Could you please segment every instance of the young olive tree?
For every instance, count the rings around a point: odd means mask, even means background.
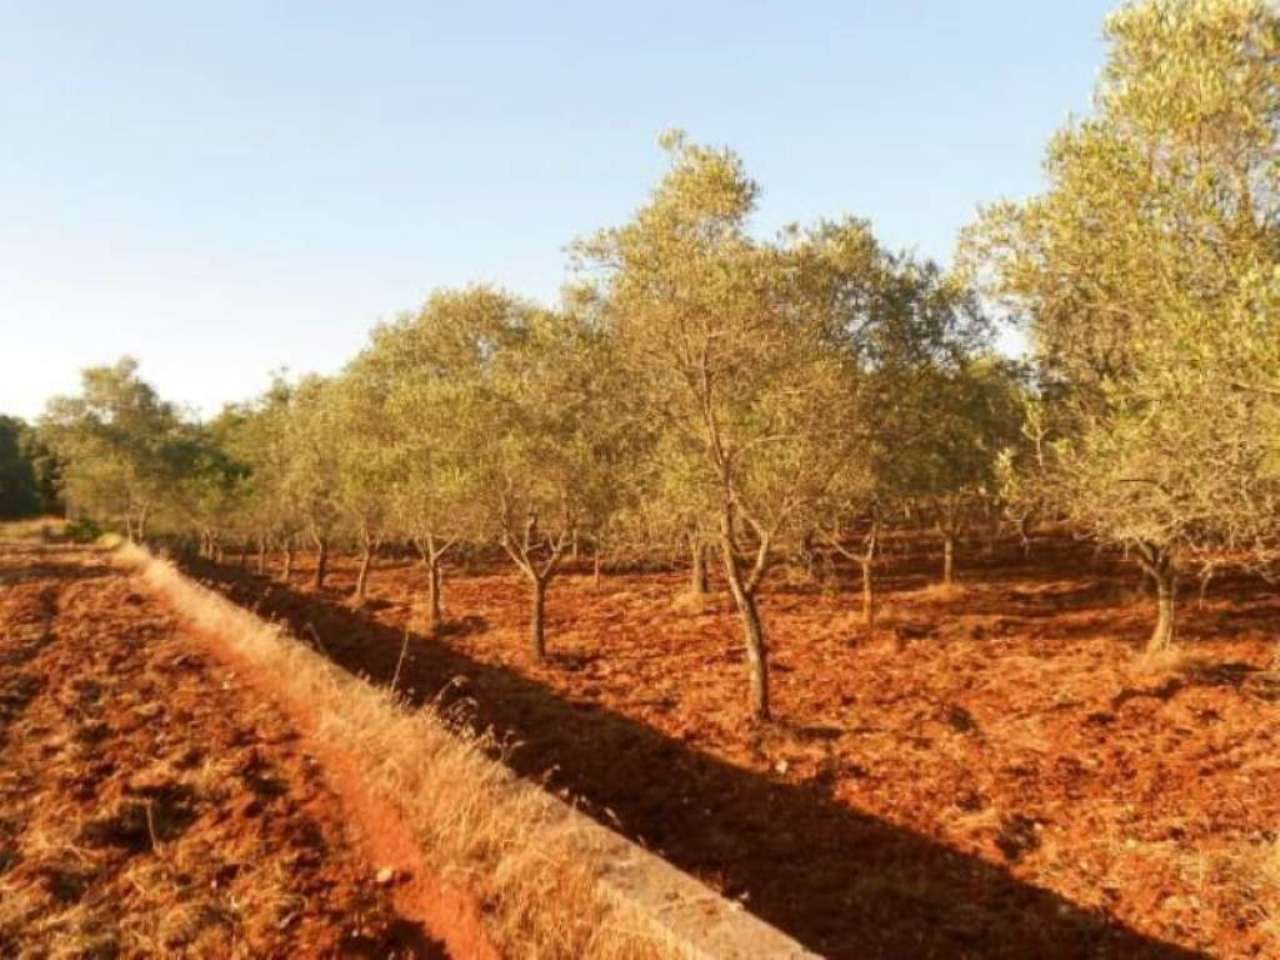
[[[247,529],[250,499],[250,469],[232,454],[231,441],[243,422],[239,411],[230,407],[207,425],[194,425],[189,429],[184,467],[171,493],[172,509],[184,538],[193,534],[199,545],[199,555],[220,560],[224,535],[230,531]]]
[[[357,605],[366,600],[368,581],[375,558],[390,528],[392,513],[392,488],[402,469],[395,430],[387,409],[390,386],[384,379],[372,374],[357,360],[330,384],[325,401],[329,406],[332,426],[331,441],[336,459],[336,481],[333,498],[341,514],[341,522],[353,534],[359,549],[360,561],[352,597]]]
[[[149,522],[171,494],[184,469],[183,421],[172,405],[160,399],[154,389],[137,375],[137,362],[127,356],[114,365],[83,370],[80,395],[50,399],[39,427],[53,452],[64,464],[61,480],[68,503],[81,512],[102,520],[119,521],[130,541],[142,541],[147,535]]]
[[[878,248],[864,224],[860,231],[827,223],[809,235],[802,247],[803,293],[830,329],[837,345],[846,355],[848,397],[843,407],[847,462],[833,475],[816,506],[814,524],[827,545],[860,567],[865,626],[873,629],[875,616],[874,568],[886,511],[909,496],[913,451],[937,429],[937,382],[961,368],[989,336],[989,322],[977,308],[972,291],[932,263]]]
[[[482,286],[459,291],[437,291],[421,309],[375,328],[370,343],[352,365],[352,371],[373,384],[383,397],[381,412],[386,421],[387,491],[392,529],[413,543],[428,574],[426,611],[429,628],[435,629],[444,618],[444,559],[460,543],[488,536],[481,451],[493,361],[520,328],[522,306],[503,294]]]
[[[338,496],[341,480],[341,465],[339,427],[332,398],[334,389],[332,380],[313,375],[301,379],[292,389],[284,425],[285,472],[282,478],[289,502],[296,505],[302,526],[315,546],[316,555],[312,586],[317,591],[322,589],[327,575],[330,548],[343,515]]]
[[[530,649],[536,660],[546,659],[545,610],[547,592],[576,533],[585,527],[599,530],[620,503],[623,495],[619,434],[626,430],[625,418],[615,419],[620,378],[608,334],[575,311],[552,312],[522,305],[511,313],[508,334],[494,354],[489,374],[477,395],[474,443],[480,455],[479,468],[485,496],[502,547],[531,585]]]
[[[779,539],[798,530],[813,502],[848,461],[853,436],[840,412],[850,398],[848,360],[824,315],[796,291],[797,255],[788,243],[762,244],[746,230],[759,192],[733,153],[688,144],[679,133],[663,137],[672,161],[669,172],[630,224],[603,232],[575,246],[582,265],[599,270],[596,280],[629,389],[650,421],[665,432],[658,448],[680,465],[686,483],[682,504],[695,504],[701,529],[714,530],[730,592],[741,620],[749,672],[749,704],[755,718],[769,718],[768,645],[758,599]]]
[[[1276,537],[1277,286],[1280,263],[1280,87],[1274,77],[1280,52],[1280,16],[1261,0],[1146,0],[1123,7],[1106,22],[1111,53],[1097,94],[1095,116],[1059,133],[1048,150],[1049,191],[1022,204],[1003,203],[989,210],[965,240],[964,256],[1027,326],[1044,387],[1041,399],[1057,408],[1044,420],[1058,431],[1034,461],[1042,499],[1100,541],[1130,550],[1156,582],[1159,612],[1148,648],[1166,648],[1174,639],[1174,609],[1178,571],[1242,553],[1262,562],[1272,554]]]
[[[275,374],[270,387],[255,401],[237,407],[231,412],[233,427],[227,431],[222,442],[227,452],[249,471],[245,481],[244,506],[246,521],[258,539],[258,573],[266,573],[267,553],[272,545],[278,545],[282,554],[281,578],[287,583],[290,579],[299,536],[304,526],[302,511],[295,487],[290,484],[293,388],[281,374]]]
[[[899,451],[899,483],[933,525],[943,543],[942,583],[953,583],[956,544],[980,513],[999,508],[1001,455],[1019,440],[1023,423],[1023,375],[1017,363],[989,354],[970,358],[952,368],[936,370],[923,385],[929,400],[913,436]]]

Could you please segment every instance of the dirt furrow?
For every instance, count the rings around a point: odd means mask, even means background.
[[[156,601],[91,553],[73,550],[30,550],[0,546],[0,957],[444,957],[443,949],[395,911],[390,885],[378,883],[379,865],[363,858],[348,831],[348,818],[299,734],[277,710],[246,689]]]

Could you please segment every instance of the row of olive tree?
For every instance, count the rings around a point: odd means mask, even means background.
[[[138,379],[132,361],[86,372],[82,395],[51,402],[41,432],[61,462],[66,500],[141,537],[156,524],[196,536],[204,553],[279,549],[289,570],[298,543],[315,549],[315,585],[322,586],[334,542],[356,543],[362,558],[356,591],[362,597],[381,545],[392,539],[413,544],[427,569],[429,619],[442,618],[443,563],[460,544],[499,547],[530,585],[532,655],[544,657],[546,596],[567,555],[585,542],[596,554],[627,539],[681,545],[691,559],[693,587],[704,590],[712,547],[741,622],[753,714],[769,715],[768,634],[759,599],[778,560],[822,543],[861,566],[865,617],[874,618],[873,569],[887,518],[929,521],[940,535],[944,579],[951,580],[956,541],[974,518],[1004,510],[1017,521],[1050,517],[1133,554],[1153,579],[1160,604],[1152,647],[1172,642],[1178,572],[1273,559],[1280,513],[1280,168],[1275,161],[1280,120],[1280,20],[1262,0],[1143,0],[1108,20],[1111,53],[1092,118],[1067,127],[1049,147],[1047,192],[1023,203],[993,206],[963,238],[957,273],[883,250],[864,221],[843,219],[762,239],[750,228],[759,193],[736,154],[665,136],[671,167],[632,219],[572,245],[579,278],[554,311],[486,287],[435,293],[421,309],[382,325],[339,376],[275,382],[264,396],[196,426]],[[990,329],[975,290],[1007,306],[1029,331],[1031,373],[988,352]]]
[[[579,540],[598,554],[616,540],[686,542],[699,561],[714,544],[742,625],[754,714],[769,713],[767,631],[758,602],[773,564],[816,534],[848,551],[849,531],[909,497],[926,504],[989,493],[1004,409],[972,402],[994,380],[1017,389],[1002,365],[975,354],[987,331],[968,293],[932,267],[883,252],[864,223],[827,224],[764,244],[746,232],[755,190],[733,155],[672,142],[673,168],[634,222],[578,245],[587,274],[555,312],[488,288],[436,293],[421,310],[377,327],[365,349],[336,377],[276,381],[262,397],[198,426],[158,399],[130,362],[86,372],[82,395],[51,402],[44,428],[68,462],[67,489],[78,503],[139,539],[155,526],[190,536],[204,554],[218,558],[234,543],[244,563],[252,546],[262,569],[269,549],[282,554],[287,578],[299,543],[314,550],[314,585],[322,587],[334,541],[357,544],[362,559],[355,592],[362,599],[379,547],[390,539],[413,544],[427,569],[427,614],[433,625],[442,618],[443,562],[457,545],[499,545],[531,587],[530,649],[539,660],[546,654],[545,603],[553,579]],[[961,447],[967,451],[949,489],[939,465]],[[862,558],[868,606],[875,538]]]

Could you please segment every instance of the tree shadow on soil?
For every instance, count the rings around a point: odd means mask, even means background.
[[[47,580],[70,581],[98,579],[112,575],[110,567],[37,562],[5,570],[0,570],[0,587],[15,586],[22,583]]]
[[[744,902],[747,908],[823,955],[834,958],[1136,958],[1182,960],[1203,955],[1140,935],[1099,911],[1080,907],[1050,892],[1019,881],[1006,870],[952,850],[924,836],[847,808],[831,795],[842,776],[858,776],[857,769],[831,771],[806,783],[787,782],[731,765],[595,703],[574,702],[511,670],[475,661],[432,639],[412,634],[412,656],[401,668],[400,683],[421,704],[462,676],[461,694],[476,701],[479,723],[512,732],[522,744],[510,762],[517,771],[583,798],[585,811]],[[317,632],[328,655],[345,669],[385,685],[395,673],[404,634],[330,598],[305,593],[237,571],[200,563],[194,571],[242,605],[286,622],[299,638]]]

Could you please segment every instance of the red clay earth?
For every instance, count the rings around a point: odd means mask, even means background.
[[[327,786],[321,770],[292,725],[183,630],[165,607],[99,557],[82,550],[5,544],[0,549],[0,957],[401,958],[445,957],[444,949],[396,911],[394,890],[377,882],[379,866],[362,857],[349,833],[350,816]]]
[[[515,767],[579,798],[593,815],[653,848],[831,958],[1280,957],[1280,677],[1275,673],[1280,602],[1274,590],[1242,578],[1218,578],[1198,604],[1191,589],[1180,621],[1185,654],[1153,667],[1137,658],[1153,615],[1131,566],[1063,539],[1038,541],[1028,559],[1012,544],[990,557],[970,556],[956,589],[931,588],[935,562],[909,543],[885,565],[883,612],[874,637],[862,628],[850,570],[838,570],[840,589],[780,570],[764,605],[773,644],[776,723],[756,729],[746,721],[744,673],[736,619],[721,596],[698,612],[672,600],[685,585],[681,573],[608,574],[597,591],[585,571],[553,582],[549,602],[551,663],[538,667],[526,655],[527,592],[524,583],[499,565],[452,579],[447,586],[451,626],[432,638],[413,632],[401,679],[419,699],[444,696],[519,740]],[[406,628],[418,625],[425,572],[404,559],[377,568],[363,609],[348,604],[355,563],[339,563],[322,596],[309,593],[303,568],[288,587],[228,566],[200,565],[198,574],[265,615],[283,617],[345,667],[385,683],[395,670]]]

